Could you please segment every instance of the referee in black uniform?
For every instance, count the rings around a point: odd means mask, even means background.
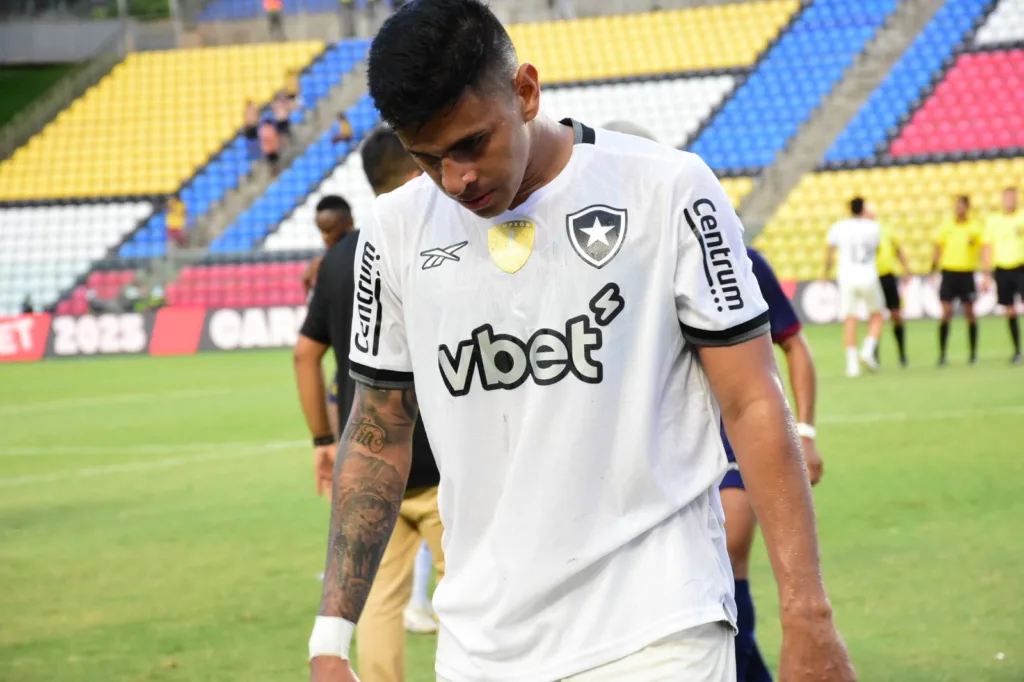
[[[442,527],[437,506],[438,470],[421,420],[414,430],[412,464],[399,517],[383,557],[357,628],[358,673],[365,682],[403,682],[404,674],[405,627],[402,614],[411,597],[414,557],[424,539],[428,542],[439,580],[445,570],[441,543]],[[338,412],[341,423],[345,422],[354,401],[355,386],[349,375],[349,349],[354,300],[358,234],[352,231],[328,250],[319,268],[307,314],[293,355],[301,404],[316,448],[315,461],[317,494],[331,494],[336,449],[327,414],[321,360],[331,346],[337,363]],[[382,128],[373,132],[362,145],[361,156],[368,181],[377,195],[394,190],[421,172],[392,131]],[[337,197],[326,197],[321,203],[336,206],[345,201]]]

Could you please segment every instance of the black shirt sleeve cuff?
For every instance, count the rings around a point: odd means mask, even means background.
[[[768,310],[752,319],[726,330],[714,331],[703,330],[680,323],[682,333],[687,342],[697,346],[718,347],[736,345],[770,332],[770,320]]]
[[[414,378],[412,372],[404,372],[382,369],[376,369],[350,361],[350,375],[354,380],[374,388],[385,389],[404,389],[414,387]]]

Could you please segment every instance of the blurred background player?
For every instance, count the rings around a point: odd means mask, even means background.
[[[797,428],[802,444],[811,484],[816,485],[823,476],[823,462],[817,450],[815,439],[816,374],[813,357],[795,310],[766,259],[753,248],[747,247],[747,253],[751,260],[753,272],[769,309],[772,341],[784,350],[793,394],[796,404]],[[756,614],[748,579],[749,562],[757,521],[747,495],[732,447],[723,428],[723,441],[730,466],[720,486],[724,510],[728,550],[735,580],[735,594],[738,614],[736,644],[737,682],[770,682],[772,678],[758,647],[755,636]]]
[[[974,303],[976,296],[975,273],[978,269],[980,252],[984,236],[984,229],[979,221],[971,215],[969,196],[958,196],[955,201],[954,216],[945,220],[935,232],[932,272],[941,271],[939,294],[942,307],[942,315],[939,327],[939,367],[947,363],[947,344],[954,303],[959,301],[968,324],[970,361],[973,365],[977,360],[978,329],[974,311]]]
[[[910,275],[910,267],[905,255],[895,240],[891,230],[880,222],[880,240],[876,259],[876,263],[885,306],[888,311],[893,332],[897,345],[899,359],[901,366],[907,366],[905,343],[905,329],[901,306],[900,281],[897,275],[897,264],[902,267],[904,275]],[[877,219],[870,208],[865,208],[865,216],[872,219]],[[878,349],[876,346],[875,361],[879,361]]]
[[[1021,364],[1020,333],[1016,305],[1017,297],[1024,298],[1024,212],[1019,209],[1016,187],[1008,187],[1003,191],[1001,212],[991,214],[986,221],[983,254],[983,265],[988,287],[994,271],[997,300],[1005,309],[1014,350],[1011,360],[1011,364]]]
[[[876,264],[876,256],[881,236],[880,224],[865,215],[865,203],[863,198],[857,197],[850,201],[851,217],[837,222],[831,227],[827,236],[828,248],[825,263],[824,277],[828,278],[834,260],[838,253],[838,280],[840,299],[840,315],[844,321],[844,345],[846,349],[846,373],[849,378],[859,376],[859,363],[863,364],[873,371],[878,369],[875,353],[883,324],[882,314],[883,296]],[[858,356],[857,347],[857,317],[859,305],[864,305],[869,313],[868,333]]]
[[[413,574],[416,553],[424,539],[431,547],[431,554],[439,578],[444,574],[444,556],[441,547],[442,528],[437,505],[438,471],[421,421],[414,431],[413,460],[397,523],[389,541],[357,628],[357,645],[360,677],[363,682],[402,682],[405,678],[405,626],[416,632],[435,632],[438,627],[429,600],[412,600]],[[330,224],[317,211],[317,224],[329,249],[319,265],[307,316],[295,352],[296,371],[304,413],[314,437],[326,418],[322,386],[317,386],[321,361],[329,345],[333,347],[338,371],[338,414],[348,416],[354,399],[354,383],[348,376],[348,361],[354,291],[357,237],[352,235],[330,244],[325,228]],[[376,195],[390,192],[421,173],[392,131],[381,127],[369,135],[360,150],[365,174]],[[317,493],[331,490],[336,449],[332,447],[316,451]]]

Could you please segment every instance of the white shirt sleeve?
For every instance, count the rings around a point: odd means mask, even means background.
[[[719,346],[734,345],[766,333],[770,330],[768,308],[762,296],[742,239],[743,227],[720,183],[708,166],[696,155],[688,154],[688,159],[678,181],[672,227],[677,230],[678,248],[674,287],[677,312],[684,338],[690,343],[700,346]]]
[[[388,389],[408,388],[413,386],[413,375],[407,340],[399,279],[393,267],[387,241],[379,223],[375,210],[371,223],[361,228],[354,266],[354,292],[351,347],[349,356],[351,378],[375,388]]]
[[[839,247],[839,224],[837,223],[831,226],[827,234],[826,239],[826,243],[830,246],[835,247]]]

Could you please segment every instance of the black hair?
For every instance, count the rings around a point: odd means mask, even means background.
[[[517,64],[515,49],[510,37],[496,16],[479,0],[423,0],[406,4],[385,22],[371,44],[369,54],[368,77],[369,92],[383,120],[396,129],[420,128],[437,115],[453,108],[468,89],[482,90],[506,83],[510,88]]]
[[[956,199],[957,203],[962,202],[969,208],[970,206],[970,197],[967,195],[959,195]]]
[[[316,204],[316,212],[319,213],[323,211],[334,211],[351,214],[351,210],[348,202],[338,195],[326,195]]]
[[[368,181],[375,193],[379,194],[397,184],[398,178],[416,171],[418,167],[411,155],[406,151],[400,140],[393,130],[385,126],[380,126],[369,134],[363,143],[360,151],[363,169]]]
[[[854,197],[850,202],[850,210],[852,215],[856,216],[860,216],[863,214],[865,206],[865,200],[861,197]]]

